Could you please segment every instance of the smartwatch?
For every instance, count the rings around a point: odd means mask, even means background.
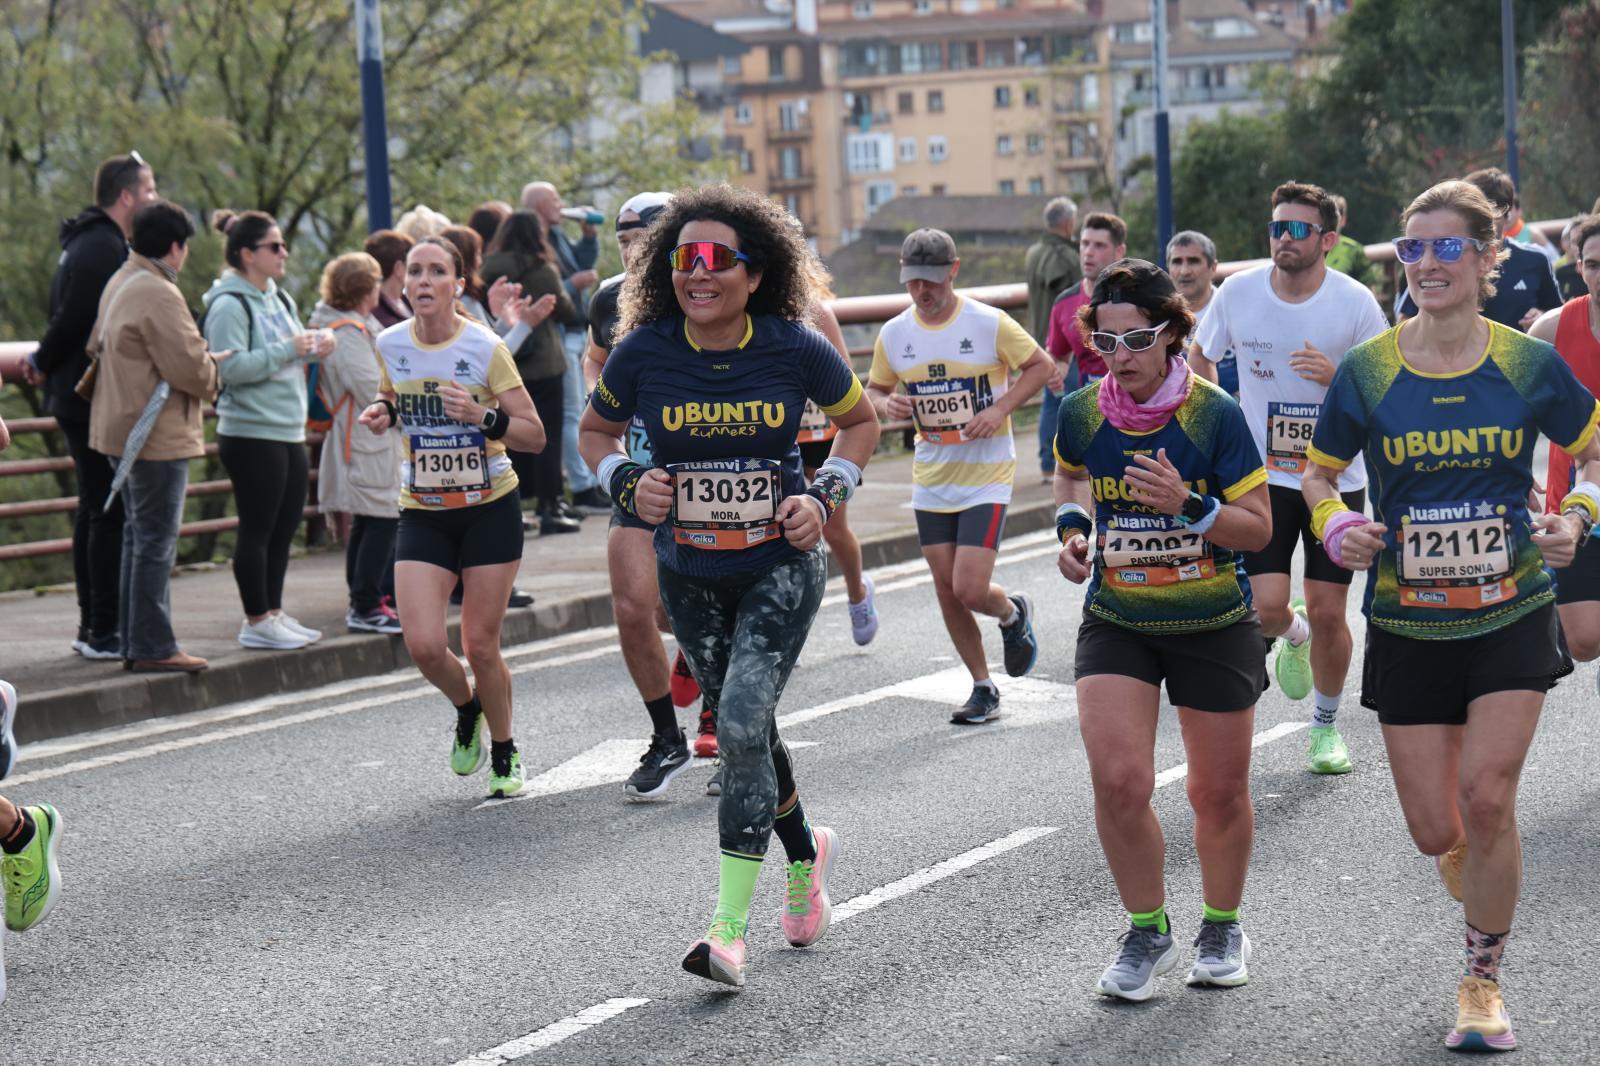
[[[1205,516],[1207,509],[1206,497],[1191,491],[1183,504],[1178,517],[1185,525],[1191,525],[1199,521]]]

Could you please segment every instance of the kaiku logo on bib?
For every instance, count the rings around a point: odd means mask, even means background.
[[[715,545],[716,539],[714,535],[702,533],[683,533],[682,538],[690,544],[709,546]]]
[[[1145,584],[1148,580],[1148,576],[1145,570],[1123,570],[1118,572],[1118,578],[1121,583],[1128,584]]]

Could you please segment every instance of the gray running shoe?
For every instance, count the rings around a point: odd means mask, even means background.
[[[1187,984],[1194,986],[1208,985],[1223,987],[1243,986],[1248,980],[1247,963],[1251,953],[1251,944],[1239,923],[1204,921],[1194,943],[1198,949],[1196,960],[1187,978]]]
[[[990,684],[975,684],[967,702],[954,712],[951,719],[952,724],[971,725],[983,724],[999,717],[1000,696],[997,688]]]
[[[673,778],[691,763],[685,735],[680,727],[673,736],[653,735],[648,749],[624,785],[625,799],[635,802],[655,800],[664,795]]]
[[[1118,939],[1122,947],[1117,958],[1100,977],[1096,989],[1100,994],[1137,1002],[1148,1000],[1153,993],[1154,978],[1169,971],[1178,963],[1178,949],[1173,937],[1148,928],[1131,927]]]
[[[723,765],[719,757],[715,763],[714,771],[706,786],[706,795],[711,796],[720,796],[722,792]]]
[[[1030,597],[1025,593],[1016,593],[1008,597],[1017,608],[1017,619],[1008,626],[1004,624],[1000,626],[1003,643],[1003,659],[1007,674],[1013,677],[1023,676],[1032,670],[1038,656],[1038,643],[1033,626],[1033,606]]]

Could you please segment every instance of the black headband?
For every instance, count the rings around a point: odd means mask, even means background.
[[[1090,306],[1097,306],[1107,303],[1126,303],[1145,308],[1158,308],[1177,293],[1169,274],[1153,264],[1142,259],[1124,258],[1108,266],[1101,274],[1090,300]]]

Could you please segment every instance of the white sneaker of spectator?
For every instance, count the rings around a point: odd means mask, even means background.
[[[286,628],[279,616],[269,615],[254,624],[247,619],[243,622],[238,638],[240,645],[248,649],[293,650],[303,648],[310,643],[309,639]]]

